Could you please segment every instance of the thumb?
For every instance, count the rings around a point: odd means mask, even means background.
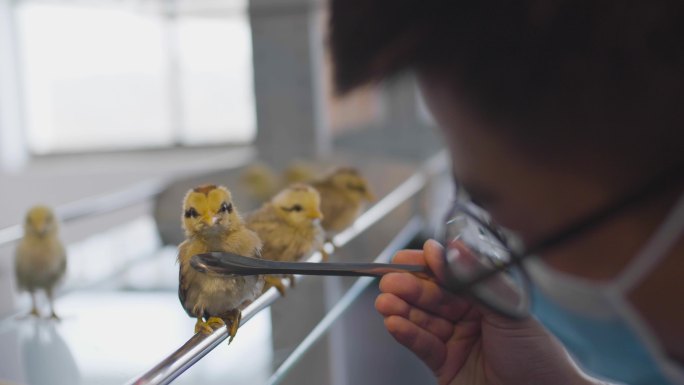
[[[428,239],[423,246],[424,257],[427,265],[431,271],[440,283],[446,282],[447,267],[444,253],[445,251],[443,246],[438,242],[433,239]]]

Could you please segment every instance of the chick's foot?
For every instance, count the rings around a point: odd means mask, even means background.
[[[206,324],[213,330],[215,330],[225,325],[226,325],[223,319],[222,319],[218,317],[209,317],[211,318],[207,319]]]
[[[296,284],[295,277],[293,274],[287,274],[286,277],[287,278],[289,282],[289,286],[290,288],[294,288]]]
[[[237,309],[234,309],[225,314],[222,318],[224,322],[228,327],[229,335],[230,335],[228,343],[230,344],[234,338],[237,332],[242,316],[241,311]]]
[[[32,318],[40,318],[40,315],[37,309],[36,308],[32,308],[30,312],[23,315],[18,315],[17,318],[18,319],[24,320]]]
[[[270,276],[268,275],[264,277],[265,283],[264,287],[264,291],[271,287],[275,287],[277,290],[281,295],[281,296],[285,296],[285,287],[280,278],[275,276]]]
[[[212,327],[206,322],[203,321],[201,317],[198,317],[195,326],[195,333],[201,333],[207,335],[211,334],[213,331]]]

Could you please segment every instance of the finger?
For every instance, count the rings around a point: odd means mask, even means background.
[[[453,294],[448,292],[431,280],[421,279],[413,275],[406,273],[393,273],[385,275],[381,280],[379,287],[383,293],[391,293],[413,306],[420,308],[428,312],[454,322],[458,321],[471,307],[471,303]]]
[[[426,241],[423,247],[423,258],[430,269],[437,278],[439,282],[445,282],[446,269],[447,269],[444,253],[444,248],[441,244],[434,240],[431,239]]]
[[[376,309],[385,317],[396,315],[407,319],[421,328],[431,333],[444,342],[448,341],[454,331],[454,323],[443,318],[429,313],[417,308],[411,306],[400,298],[392,294],[380,294],[377,298],[375,304]]]
[[[446,346],[439,338],[419,327],[410,321],[400,316],[392,316],[385,318],[384,322],[387,329],[394,338],[401,344],[408,348],[430,368],[434,371],[438,370],[443,365],[446,354]]]
[[[392,260],[393,263],[401,264],[422,265],[426,265],[426,262],[423,254],[424,254],[423,250],[401,250],[396,253]]]
[[[444,256],[444,248],[437,242],[433,240],[427,240],[424,245],[423,250],[402,250],[396,253],[392,260],[393,263],[420,265],[427,265],[434,274],[442,281],[444,280],[444,273],[446,266]]]

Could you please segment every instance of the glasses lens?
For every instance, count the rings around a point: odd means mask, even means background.
[[[508,249],[490,227],[485,225],[486,221],[479,218],[474,213],[459,212],[446,224],[446,238],[445,251],[451,279],[453,284],[458,287],[468,286],[472,282],[483,275],[497,270],[509,262],[512,256]],[[479,282],[469,288],[469,292],[484,304],[498,312],[511,317],[522,317],[527,315],[529,311],[529,292],[526,278],[523,271],[517,266],[511,266],[504,269],[487,279]]]

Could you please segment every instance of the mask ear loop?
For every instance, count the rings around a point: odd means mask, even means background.
[[[635,287],[646,276],[668,255],[668,251],[675,245],[684,230],[684,194],[682,194],[675,206],[651,238],[619,277],[612,288],[611,297],[616,310],[623,318],[636,334],[655,360],[656,365],[661,369],[664,375],[680,384],[684,384],[684,370],[667,355],[664,348],[650,326],[630,302],[626,295],[630,289]]]
[[[667,256],[669,251],[674,247],[680,236],[684,231],[684,192],[679,198],[677,202],[662,224],[658,228],[653,235],[637,254],[634,258],[617,278],[614,284],[616,289],[624,293],[635,286],[646,276]]]

